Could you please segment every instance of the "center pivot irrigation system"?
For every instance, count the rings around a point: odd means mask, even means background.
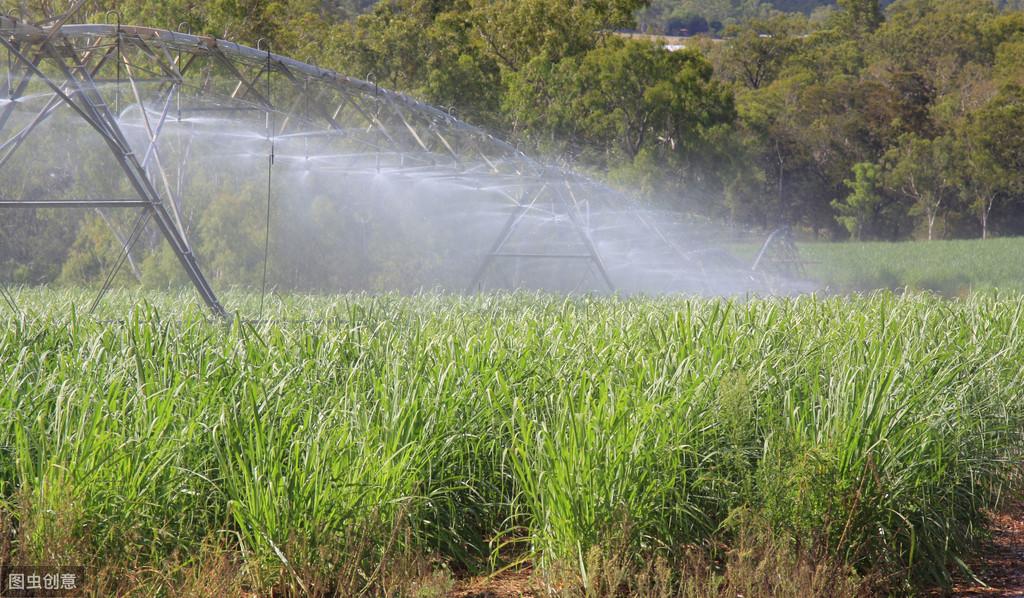
[[[268,182],[267,234],[269,239],[270,172],[275,168],[275,140],[298,139],[331,153],[334,168],[404,173],[498,194],[511,205],[503,225],[472,271],[468,290],[487,288],[489,274],[502,262],[560,261],[582,264],[608,292],[652,289],[636,272],[674,281],[659,288],[721,293],[708,275],[709,264],[723,265],[706,247],[685,246],[665,231],[657,215],[630,208],[633,202],[608,187],[562,167],[538,163],[511,145],[441,109],[363,81],[258,48],[183,32],[122,25],[114,13],[107,24],[67,24],[70,13],[46,23],[27,23],[0,14],[0,56],[5,69],[0,89],[0,208],[87,208],[105,212],[116,208],[136,210],[140,216],[130,236],[117,235],[123,249],[119,269],[148,220],[156,225],[206,305],[217,315],[227,315],[191,245],[189,220],[184,208],[189,190],[181,180],[200,158],[178,139],[174,148],[168,146],[172,129],[216,116],[250,123],[269,142],[265,165]],[[106,176],[127,180],[125,197],[39,197],[28,193],[16,197],[14,181],[25,173],[12,171],[12,160],[37,131],[57,116],[74,119],[80,128],[99,138],[116,168]],[[754,266],[727,264],[748,290],[776,292],[779,278],[767,273],[773,255],[782,254],[781,262],[796,264],[788,234],[774,234],[759,254]],[[602,240],[597,232],[626,222],[641,232],[626,251]],[[538,209],[550,215],[551,230],[523,232]],[[529,242],[515,242],[517,234],[527,235]],[[637,242],[650,246],[637,251]]]

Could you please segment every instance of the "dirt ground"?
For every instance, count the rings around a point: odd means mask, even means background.
[[[957,598],[1024,598],[1024,497],[1008,505],[1007,509],[992,518],[992,538],[982,549],[981,554],[967,562],[977,579],[969,579],[964,575],[959,575],[950,595]],[[501,573],[493,578],[483,577],[460,582],[450,594],[449,598],[540,598],[543,594],[529,569]],[[939,592],[932,596],[941,596]]]
[[[492,578],[478,578],[459,583],[455,590],[449,594],[449,598],[539,598],[541,593],[535,582],[531,577],[532,572],[529,568],[518,571],[502,573]]]
[[[968,563],[979,580],[963,580],[954,585],[952,595],[961,598],[972,598],[977,597],[996,598],[1024,597],[1024,497],[1016,501],[1004,512],[993,517],[992,540],[983,549],[981,555]]]

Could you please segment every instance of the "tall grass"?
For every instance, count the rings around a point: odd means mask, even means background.
[[[1013,484],[1021,456],[1024,404],[1024,296],[992,294],[949,302],[926,295],[737,300],[559,298],[545,295],[277,298],[268,322],[208,322],[199,306],[168,294],[139,305],[126,295],[112,297],[99,320],[74,314],[84,295],[25,290],[22,317],[5,316],[0,334],[0,510],[11,529],[6,557],[21,563],[79,563],[115,571],[165,570],[153,587],[174,585],[168,563],[188,564],[220,550],[246,588],[265,594],[276,588],[297,592],[384,593],[411,562],[477,574],[519,561],[573,572],[584,586],[590,581],[594,551],[634,564],[657,557],[669,563],[737,539],[739,528],[754,521],[779,542],[829,556],[853,574],[873,576],[894,592],[942,582],[981,533],[985,514]]]

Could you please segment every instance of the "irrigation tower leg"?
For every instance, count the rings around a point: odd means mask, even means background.
[[[40,69],[37,63],[27,57],[7,39],[0,37],[0,42],[26,70],[26,77],[30,75],[45,83],[63,103],[73,110],[98,132],[127,176],[132,188],[143,201],[161,232],[168,242],[196,290],[211,311],[222,317],[228,316],[202,271],[182,231],[178,228],[148,176],[146,170],[138,161],[113,114],[97,89],[90,73],[79,60],[77,52],[69,46],[62,51],[54,46],[47,37],[40,49],[58,68],[67,81],[63,86],[55,82]],[[70,67],[63,58],[63,54],[69,54],[74,62]],[[99,207],[86,200],[82,200],[89,207]],[[77,102],[71,96],[79,98]]]
[[[574,230],[584,245],[592,261],[608,291],[612,293],[616,292],[616,287],[608,273],[600,254],[588,232],[581,221],[577,203],[566,199],[561,189],[556,189],[557,197],[566,208]],[[570,184],[566,180],[566,187],[571,199],[575,200]]]

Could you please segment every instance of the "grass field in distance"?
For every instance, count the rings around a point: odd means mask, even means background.
[[[840,292],[909,287],[937,292],[945,296],[962,296],[974,290],[995,289],[1024,291],[1024,238],[998,238],[983,240],[948,240],[903,242],[799,243],[801,257],[811,262],[806,266],[809,277],[826,285],[829,289]]]

